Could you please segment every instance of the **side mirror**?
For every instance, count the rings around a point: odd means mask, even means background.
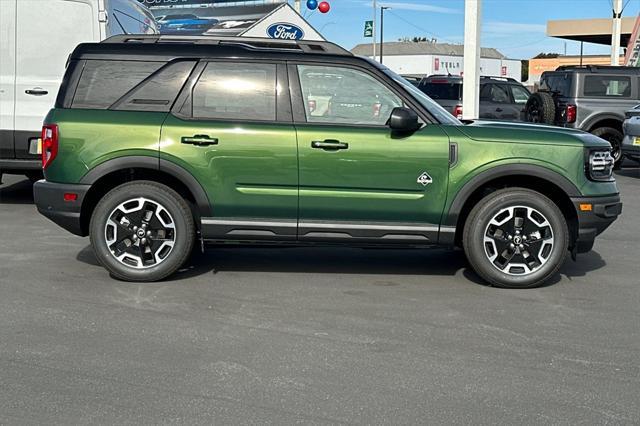
[[[390,117],[387,122],[387,124],[392,131],[400,133],[411,133],[417,131],[420,127],[418,115],[413,110],[402,107],[397,107],[392,110]]]

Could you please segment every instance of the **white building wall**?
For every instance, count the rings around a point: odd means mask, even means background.
[[[426,76],[434,74],[445,74],[462,75],[464,65],[462,56],[434,55],[391,55],[383,57],[383,64],[400,75],[407,75]],[[521,77],[521,64],[520,60],[507,59],[499,59],[481,58],[480,64],[481,68],[480,73],[483,76],[499,76],[513,78],[520,82]]]

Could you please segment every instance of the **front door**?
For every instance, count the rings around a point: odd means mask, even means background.
[[[300,194],[299,209],[299,238],[303,240],[405,243],[410,242],[418,244],[433,242],[436,238],[447,191],[449,142],[448,137],[438,124],[425,124],[422,129],[410,135],[394,135],[385,124],[393,108],[406,105],[402,97],[376,76],[363,69],[340,66],[299,64],[290,66],[290,80],[300,80],[294,102],[305,112],[295,117],[298,142]]]
[[[218,61],[199,64],[194,76],[186,85],[193,88],[178,98],[178,104],[185,95],[186,101],[168,116],[162,128],[160,148],[160,158],[179,165],[193,175],[203,187],[211,204],[211,216],[202,218],[202,234],[205,239],[223,239],[246,240],[274,239],[296,240],[298,198],[298,171],[296,138],[291,116],[290,99],[286,90],[286,69],[284,64]]]

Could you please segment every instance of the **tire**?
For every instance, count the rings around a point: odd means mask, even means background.
[[[161,280],[172,274],[182,266],[190,255],[195,240],[195,227],[192,212],[183,198],[172,189],[164,185],[149,181],[135,181],[120,185],[109,192],[99,201],[91,217],[89,234],[92,246],[97,259],[114,277],[125,281],[148,282]]]
[[[611,144],[612,148],[611,154],[615,160],[614,165],[615,169],[620,168],[624,157],[622,153],[622,142],[624,137],[623,133],[616,129],[611,127],[600,127],[591,131],[592,134],[606,140]]]
[[[555,102],[551,94],[544,92],[536,92],[531,95],[525,106],[525,120],[529,122],[545,124],[555,124],[556,109]]]
[[[537,192],[522,188],[507,188],[490,194],[478,202],[469,215],[464,226],[463,245],[468,261],[477,274],[491,285],[503,288],[532,288],[540,286],[557,273],[567,257],[569,242],[569,233],[566,220],[559,208],[547,197]],[[524,222],[519,229],[515,226],[522,217]],[[507,260],[511,254],[511,261]]]

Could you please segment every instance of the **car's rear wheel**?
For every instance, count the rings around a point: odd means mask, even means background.
[[[622,147],[622,142],[624,138],[623,133],[616,129],[611,127],[600,127],[591,131],[591,133],[603,139],[608,141],[612,147],[611,154],[614,159],[614,167],[619,168],[623,160]]]
[[[129,281],[155,281],[160,280],[174,273],[187,259],[193,246],[195,233],[193,217],[188,205],[180,195],[167,186],[149,181],[135,181],[118,186],[105,195],[97,205],[91,217],[90,230],[90,239],[97,259],[111,274],[117,278]]]
[[[538,192],[521,188],[509,188],[494,192],[477,203],[470,213],[465,224],[463,239],[463,245],[469,262],[478,275],[492,285],[505,288],[530,288],[542,285],[559,270],[566,258],[569,242],[569,234],[566,221],[560,209],[550,200]]]

